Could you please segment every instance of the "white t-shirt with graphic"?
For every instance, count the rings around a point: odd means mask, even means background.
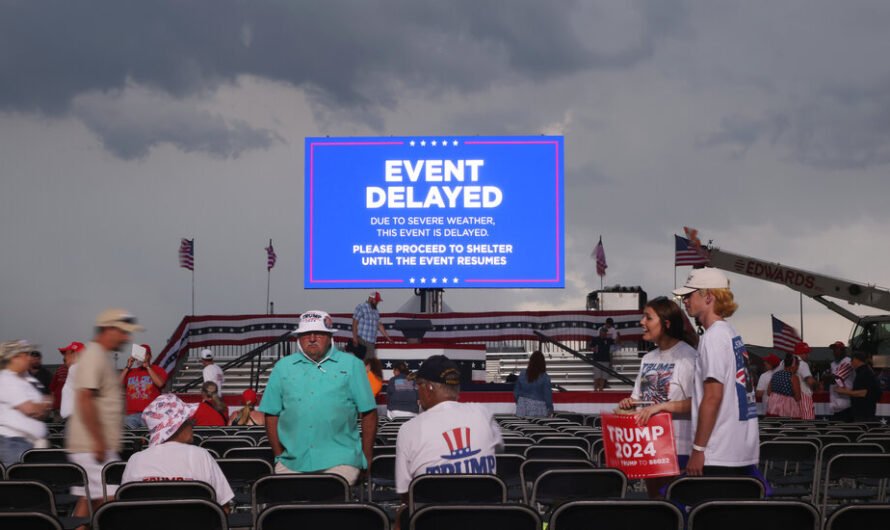
[[[697,429],[699,408],[703,397],[704,380],[713,379],[723,385],[723,395],[717,418],[705,451],[705,465],[735,467],[757,464],[759,459],[759,435],[755,391],[748,366],[748,355],[743,340],[730,324],[721,320],[711,325],[702,336],[699,345],[699,355],[696,362],[692,415],[693,424]]]
[[[503,442],[500,430],[491,413],[484,406],[474,403],[461,403],[454,401],[445,401],[425,411],[402,426],[397,437],[395,472],[397,493],[407,493],[412,479],[423,474],[494,474],[496,470],[495,454]]]
[[[761,399],[762,409],[766,412],[768,403],[768,390],[773,374],[781,368],[778,367],[771,370],[769,370],[761,374],[756,387],[756,392],[763,392]]]
[[[634,400],[651,401],[658,403],[669,401],[680,401],[692,398],[694,382],[696,350],[685,342],[681,341],[666,351],[656,349],[646,354],[641,361],[641,366],[631,396]],[[677,455],[690,455],[692,439],[692,424],[690,419],[673,417],[672,422]]]
[[[806,383],[806,379],[812,376],[811,370],[808,363],[799,356],[795,356],[799,360],[799,365],[797,375],[800,381],[800,386],[802,394],[811,396],[813,392],[808,383]]]
[[[211,486],[216,494],[216,502],[221,505],[227,504],[234,498],[234,494],[226,478],[211,454],[207,450],[197,446],[175,442],[166,442],[148,448],[132,455],[128,461],[124,470],[121,483],[180,480],[193,480],[205,482]]]

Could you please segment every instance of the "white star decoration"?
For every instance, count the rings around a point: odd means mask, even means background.
[[[415,147],[415,141],[413,140],[412,139],[409,143],[409,145],[413,147],[414,145]]]
[[[413,284],[414,282],[415,284],[415,279],[416,278],[412,277],[409,279],[409,283]]]
[[[425,146],[426,145],[426,141],[424,140],[423,139],[420,143],[421,146]]]

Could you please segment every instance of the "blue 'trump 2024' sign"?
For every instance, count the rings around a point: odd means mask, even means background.
[[[305,149],[305,288],[464,288],[505,287],[564,288],[563,138],[550,136],[522,137],[427,137],[347,138],[307,138]]]

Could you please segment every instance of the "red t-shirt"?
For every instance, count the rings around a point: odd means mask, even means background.
[[[193,417],[195,421],[195,426],[226,426],[228,422],[228,418],[222,416],[222,414],[211,406],[206,401],[202,401],[196,411]]]
[[[143,366],[138,368],[133,368],[128,371],[125,382],[126,408],[126,414],[130,414],[141,413],[146,407],[150,403],[161,394],[161,389],[153,383],[147,369]],[[167,374],[164,369],[152,364],[153,371],[159,376],[164,384],[167,378]]]

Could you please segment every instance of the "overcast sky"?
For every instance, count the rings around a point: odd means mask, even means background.
[[[190,307],[190,273],[177,265],[179,238],[196,237],[198,314],[261,313],[266,295],[265,245],[273,238],[279,259],[271,280],[276,312],[298,312],[313,308],[349,313],[366,291],[303,291],[303,138],[320,135],[565,135],[566,286],[564,290],[449,290],[445,301],[457,311],[582,309],[587,292],[600,286],[590,252],[602,234],[609,266],[605,284],[641,285],[652,297],[667,293],[689,270],[673,268],[673,236],[688,224],[726,250],[863,282],[890,285],[888,232],[890,187],[890,5],[885,1],[562,1],[510,0],[275,1],[191,0],[61,2],[2,0],[0,14],[0,339],[27,338],[42,345],[50,363],[59,359],[49,351],[74,339],[88,340],[94,315],[109,305],[130,308],[149,329],[139,339],[159,350]],[[771,345],[770,312],[799,327],[799,297],[788,288],[731,274],[740,310],[732,320],[748,343]],[[819,347],[848,336],[852,325],[814,302],[804,300],[804,339]],[[393,311],[411,296],[411,291],[383,290],[382,311]]]

